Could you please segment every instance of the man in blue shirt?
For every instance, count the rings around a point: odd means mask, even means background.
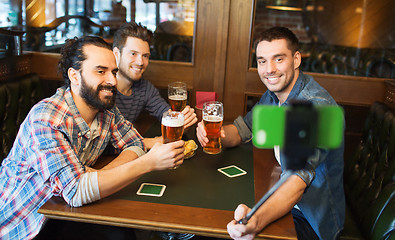
[[[309,158],[305,168],[296,172],[264,203],[246,225],[240,224],[236,222],[244,217],[250,209],[243,204],[239,205],[235,211],[235,219],[228,224],[228,231],[230,236],[235,239],[253,239],[255,235],[272,222],[291,211],[293,216],[298,239],[338,239],[344,224],[345,204],[343,185],[343,144],[340,148],[332,150],[322,149],[316,149],[314,156]],[[258,69],[258,74],[268,90],[262,96],[258,104],[285,106],[293,99],[310,101],[314,104],[337,104],[330,94],[309,76],[302,73],[299,69],[301,61],[301,55],[298,49],[298,39],[290,29],[280,27],[275,27],[261,33],[256,49]],[[243,118],[239,116],[232,124],[224,126],[221,132],[221,142],[226,147],[236,146],[244,142],[248,142],[252,137],[252,113],[250,112]],[[208,141],[202,121],[197,126],[197,136],[201,145],[205,146]],[[277,146],[275,150],[276,158],[283,168],[286,158]]]

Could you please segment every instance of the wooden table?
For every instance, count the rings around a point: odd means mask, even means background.
[[[273,155],[273,150],[265,150],[253,148],[252,145],[245,145],[230,149],[226,149],[218,155],[207,155],[199,147],[194,157],[185,160],[182,166],[175,170],[168,170],[148,173],[116,194],[96,202],[77,208],[69,207],[62,198],[56,197],[52,198],[37,211],[49,218],[109,225],[142,229],[184,233],[192,233],[197,235],[224,238],[229,238],[226,227],[227,223],[233,218],[233,212],[239,203],[244,203],[251,207],[279,179],[280,169]],[[290,213],[268,226],[258,235],[256,239],[297,239],[291,214]],[[164,195],[160,198],[156,197],[140,196],[135,193],[142,182],[165,184],[166,188]],[[234,178],[229,178],[217,171],[218,168],[232,164],[236,165],[247,171],[246,175]],[[108,161],[110,157],[102,157],[101,161]]]

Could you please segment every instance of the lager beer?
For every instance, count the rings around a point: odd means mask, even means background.
[[[207,137],[209,141],[203,149],[203,151],[209,154],[216,154],[220,153],[222,149],[220,135],[222,125],[223,121],[223,106],[221,102],[211,101],[204,103],[202,112],[203,118],[203,122],[205,130],[207,134]]]
[[[209,141],[203,149],[203,151],[209,154],[217,154],[221,152],[222,147],[221,145],[220,132],[222,125],[223,120],[222,117],[214,116],[205,116],[203,119],[204,126],[207,134],[207,139],[208,137]]]
[[[181,112],[185,107],[187,103],[187,87],[186,83],[180,82],[173,82],[168,85],[168,97],[170,106],[173,111],[177,111]]]
[[[181,111],[186,107],[187,101],[187,95],[171,95],[173,96],[169,96],[169,103],[171,107],[172,111]]]
[[[168,143],[180,140],[182,139],[182,137],[184,129],[184,116],[182,113],[174,111],[169,111],[171,112],[165,112],[162,117],[161,129],[163,140],[164,138],[164,143]]]

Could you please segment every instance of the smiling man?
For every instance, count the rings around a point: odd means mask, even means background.
[[[0,239],[31,239],[37,235],[46,218],[36,211],[53,196],[60,196],[71,206],[78,207],[113,194],[129,184],[147,172],[172,168],[181,164],[183,160],[184,142],[180,141],[169,144],[156,144],[147,154],[142,138],[130,122],[126,120],[115,106],[117,65],[111,47],[103,39],[96,37],[82,37],[68,40],[62,50],[59,65],[66,85],[58,89],[55,95],[41,101],[33,107],[21,126],[11,151],[0,167]],[[114,160],[100,170],[96,170],[92,167],[109,142],[121,152]],[[71,233],[68,239],[79,239],[91,234],[81,235],[88,229],[84,227]]]
[[[245,216],[250,209],[244,205],[239,205],[235,212],[235,219],[228,224],[228,231],[230,236],[235,239],[251,239],[269,224],[291,211],[293,216],[298,239],[302,240],[327,239],[338,239],[344,224],[345,204],[343,185],[343,145],[339,148],[334,150],[316,149],[315,155],[309,158],[305,168],[296,172],[264,203],[246,225],[235,223]],[[261,80],[268,90],[262,96],[257,104],[281,106],[287,106],[291,99],[310,101],[314,104],[333,105],[337,104],[327,91],[323,88],[310,76],[303,74],[299,69],[301,62],[301,55],[298,49],[298,39],[290,29],[279,27],[275,27],[261,33],[256,49],[258,73]],[[232,147],[251,140],[252,136],[252,111],[244,117],[238,117],[233,124],[224,126],[221,133],[223,146]],[[197,137],[203,147],[208,142],[202,121],[197,126]],[[284,163],[293,159],[288,159],[281,153],[279,148],[275,148],[275,156],[283,169]]]
[[[148,81],[143,78],[143,74],[148,66],[150,54],[150,44],[153,36],[152,32],[140,24],[133,22],[125,24],[115,33],[113,47],[113,51],[116,58],[119,70],[117,76],[118,84],[117,88],[118,92],[116,103],[119,109],[126,119],[133,123],[144,109],[160,121],[164,112],[169,110],[170,106],[160,95],[158,90]],[[182,112],[185,116],[184,127],[187,128],[198,122],[193,108],[187,105]]]

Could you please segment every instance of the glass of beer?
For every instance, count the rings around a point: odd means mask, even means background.
[[[202,112],[204,125],[209,141],[203,149],[203,151],[209,154],[217,154],[221,152],[222,148],[220,136],[220,131],[222,126],[223,120],[223,103],[216,101],[212,101],[204,103]]]
[[[186,83],[180,82],[173,82],[168,85],[168,93],[169,103],[171,107],[172,111],[177,111],[181,112],[186,106],[187,102],[187,87]]]
[[[182,137],[184,129],[184,116],[181,112],[173,111],[167,111],[162,114],[161,128],[162,136],[164,140],[164,143],[168,143],[180,140],[182,139]]]

